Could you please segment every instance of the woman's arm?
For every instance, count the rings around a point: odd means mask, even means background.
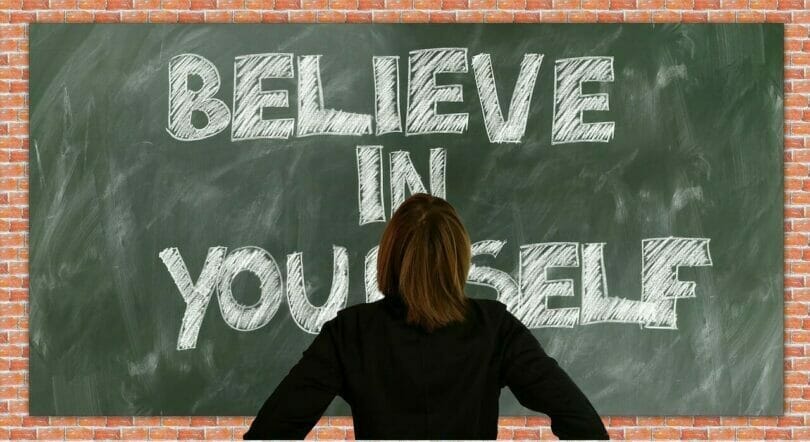
[[[553,358],[547,355],[537,340],[523,323],[507,311],[505,338],[506,346],[501,371],[501,386],[508,386],[520,403],[527,408],[544,413],[550,417],[552,431],[559,439],[610,439],[599,415],[584,394]]]
[[[325,323],[320,332],[303,354],[302,358],[290,371],[263,405],[248,430],[244,435],[244,439],[304,439],[323,414],[335,396],[341,393],[343,388],[343,375],[337,352],[333,318]]]

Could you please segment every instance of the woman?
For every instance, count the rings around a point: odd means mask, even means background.
[[[497,437],[499,392],[507,386],[523,406],[549,415],[553,433],[561,439],[608,439],[608,434],[597,412],[581,391],[551,356],[547,355],[530,331],[499,301],[465,297],[464,288],[471,262],[470,238],[452,206],[443,199],[424,194],[414,194],[397,209],[382,235],[377,264],[379,291],[385,295],[382,300],[346,307],[325,324],[298,362],[263,405],[244,439],[304,439],[337,394],[351,406],[356,439],[493,439]]]

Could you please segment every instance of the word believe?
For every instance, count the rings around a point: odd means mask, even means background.
[[[324,104],[323,84],[320,71],[320,55],[302,55],[295,57],[289,53],[254,54],[235,57],[232,108],[216,97],[221,85],[219,70],[211,61],[197,54],[182,54],[171,58],[169,66],[168,122],[167,131],[176,140],[191,141],[212,137],[231,126],[231,140],[282,139],[320,135],[355,136],[372,134],[403,133],[407,136],[442,133],[457,134],[466,132],[469,117],[467,113],[437,113],[437,104],[441,102],[463,102],[462,86],[458,84],[437,85],[437,75],[449,73],[461,74],[469,72],[467,48],[433,48],[410,51],[407,60],[407,92],[403,123],[400,94],[400,56],[373,56],[371,65],[374,91],[373,115],[328,108]],[[584,123],[583,111],[609,111],[608,93],[583,94],[581,85],[586,82],[610,82],[614,81],[613,56],[587,56],[556,60],[554,67],[554,89],[551,143],[608,142],[613,138],[615,124],[611,121]],[[483,52],[472,57],[471,64],[487,135],[491,143],[519,143],[525,133],[534,87],[544,56],[536,53],[524,54],[512,93],[507,118],[503,116],[490,55]],[[295,79],[297,66],[297,118],[263,118],[263,111],[268,108],[286,108],[290,107],[288,90],[279,89],[266,90],[263,86],[269,79]],[[192,118],[195,112],[205,114],[205,123],[195,125]]]

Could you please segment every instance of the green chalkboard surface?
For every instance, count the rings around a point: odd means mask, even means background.
[[[30,34],[30,414],[34,415],[253,415],[325,323],[344,307],[380,299],[375,284],[376,244],[393,209],[412,192],[426,191],[443,197],[456,206],[475,244],[467,294],[503,301],[571,375],[603,415],[775,415],[783,412],[783,26],[770,24],[674,25],[477,24],[473,25],[101,25],[32,24]],[[501,415],[531,415],[506,388],[501,398]],[[351,415],[350,406],[338,396],[326,415]]]

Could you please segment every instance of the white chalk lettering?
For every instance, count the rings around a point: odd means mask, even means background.
[[[608,142],[613,138],[615,122],[611,121],[591,123],[584,123],[583,118],[583,111],[609,111],[609,99],[606,93],[582,94],[582,83],[595,81],[602,82],[610,82],[614,81],[613,57],[577,57],[557,60],[555,64],[554,97],[552,132],[552,144],[557,144],[581,142]]]
[[[504,303],[511,312],[529,328],[570,328],[576,325],[590,325],[602,323],[627,323],[650,329],[677,329],[676,300],[695,297],[696,282],[679,280],[679,267],[712,266],[708,238],[665,237],[642,240],[641,300],[635,300],[609,296],[604,260],[604,243],[551,242],[520,245],[517,279],[501,269],[471,263],[466,283],[493,289],[498,300]],[[349,273],[349,255],[346,248],[333,245],[332,282],[328,298],[320,307],[310,303],[308,292],[313,289],[305,281],[302,252],[287,254],[287,274],[286,297],[281,275],[274,259],[269,253],[259,247],[244,247],[227,254],[226,247],[211,247],[198,280],[194,283],[177,248],[166,248],[159,254],[186,304],[177,344],[177,350],[194,349],[207,306],[214,290],[218,290],[220,310],[226,323],[236,331],[251,331],[267,325],[285,297],[295,322],[305,333],[318,334],[325,322],[335,317],[348,303]],[[581,306],[549,308],[549,298],[554,297],[574,297],[573,279],[549,279],[549,268],[581,268]],[[237,302],[231,291],[232,281],[244,270],[258,276],[260,296],[257,302],[249,306]],[[371,303],[384,298],[378,289],[376,269],[378,246],[374,246],[364,255],[364,302]],[[497,258],[507,243],[503,240],[481,240],[472,244],[472,259],[484,256]]]
[[[364,266],[364,274],[365,296],[366,302],[373,302],[383,298],[383,294],[379,291],[377,277],[377,261],[379,246],[375,246],[365,255]]]
[[[509,107],[509,120],[505,121],[503,116],[494,78],[494,74],[489,53],[475,55],[472,59],[472,64],[487,133],[490,143],[519,143],[525,133],[533,91],[543,58],[543,54],[525,54],[521,66]]]
[[[440,86],[436,84],[436,75],[443,73],[467,73],[467,48],[436,48],[410,51],[408,63],[408,85],[406,127],[406,136],[411,135],[439,133],[462,133],[466,130],[468,122],[468,113],[438,114],[435,105],[440,102],[463,102],[463,94],[461,85],[457,84]]]
[[[287,299],[291,315],[297,324],[303,331],[313,334],[319,333],[324,323],[336,316],[338,311],[345,307],[348,299],[349,270],[348,251],[343,247],[333,246],[333,268],[332,283],[328,299],[322,306],[313,306],[309,300],[306,292],[302,256],[300,252],[289,254],[287,258]]]
[[[348,112],[342,110],[328,109],[324,108],[324,97],[321,79],[319,62],[321,55],[297,56],[298,74],[298,119],[297,136],[302,137],[316,135],[360,135],[372,133],[372,115]]]
[[[220,87],[220,77],[217,68],[208,60],[201,56],[193,54],[182,54],[171,58],[169,65],[168,121],[167,132],[174,138],[181,141],[192,141],[204,139],[217,134],[222,131],[228,126],[231,117],[227,105],[219,99],[213,98]],[[207,122],[203,127],[197,128],[192,121],[194,111],[200,112],[205,115]],[[201,83],[196,90],[190,87],[189,81],[192,77],[197,77]]]
[[[385,221],[385,212],[383,198],[383,179],[382,146],[357,146],[356,151],[357,165],[358,191],[359,225]]]
[[[197,283],[193,283],[185,262],[177,248],[167,248],[160,252],[159,256],[162,260],[186,304],[186,308],[183,317],[177,343],[177,350],[184,350],[196,348],[197,340],[204,316],[219,277],[221,266],[227,251],[226,247],[210,247]]]
[[[399,56],[372,56],[372,68],[373,114],[360,113],[326,107],[320,65],[321,55],[295,55],[291,53],[250,54],[234,57],[233,113],[216,95],[220,88],[220,73],[209,60],[197,54],[181,54],[169,59],[169,106],[167,132],[175,139],[182,141],[202,140],[218,134],[231,124],[231,140],[286,139],[291,137],[384,135],[403,132],[400,90],[406,93],[404,136],[431,134],[461,134],[466,132],[469,122],[468,112],[439,113],[440,104],[464,103],[463,88],[459,83],[440,84],[440,74],[468,74],[468,48],[430,48],[409,51],[405,88],[400,83]],[[608,93],[583,94],[583,83],[614,81],[613,56],[585,56],[555,60],[554,69],[551,144],[586,142],[608,142],[613,139],[615,121],[585,122],[585,113],[610,110]],[[470,62],[482,113],[482,121],[490,143],[520,143],[525,135],[534,91],[544,56],[538,53],[524,53],[508,106],[508,116],[504,116],[490,53],[474,55]],[[296,78],[292,57],[297,65],[297,118],[264,118],[269,109],[290,108],[289,90],[265,88],[265,80]]]
[[[278,309],[283,299],[283,286],[281,274],[273,256],[263,249],[256,247],[242,247],[234,250],[226,257],[221,269],[221,273],[218,286],[220,311],[225,322],[234,329],[240,331],[251,331],[262,327],[270,321]],[[251,305],[244,305],[235,299],[231,290],[231,285],[236,276],[243,272],[250,272],[258,278],[260,296],[257,302]]]
[[[517,282],[507,273],[501,270],[472,263],[468,275],[467,281],[469,284],[490,287],[496,291],[497,299],[501,302],[505,304],[510,312],[514,312],[518,310],[520,301],[520,288]],[[472,248],[472,257],[488,255],[496,258],[507,241],[499,240],[484,240],[473,243]]]
[[[411,193],[428,193],[419,174],[416,170],[407,151],[395,151],[390,153],[391,214],[393,214],[406,198],[406,189]],[[430,162],[430,180],[431,194],[443,198],[446,187],[445,180],[445,165],[446,155],[443,148],[431,149]]]
[[[708,238],[688,238],[666,237],[646,239],[642,240],[642,270],[641,274],[642,290],[642,300],[653,303],[656,309],[656,315],[645,324],[645,328],[654,328],[677,329],[676,300],[686,298],[694,298],[696,282],[692,281],[680,281],[679,276],[679,267],[690,266],[713,266],[710,254]]]
[[[650,318],[654,317],[656,311],[654,303],[637,300],[608,296],[608,290],[604,262],[604,243],[586,243],[581,245],[582,259],[581,287],[582,293],[580,324],[584,325],[600,323],[632,323],[643,324]]]
[[[388,133],[393,133],[402,132],[400,112],[399,89],[399,72],[398,68],[399,56],[374,56],[373,61],[375,104],[376,135],[380,135]]]
[[[573,280],[569,279],[548,280],[547,269],[554,267],[579,267],[579,261],[577,251],[578,243],[572,242],[552,242],[525,245],[521,246],[519,258],[519,282],[521,290],[521,298],[518,306],[514,314],[530,328],[553,327],[573,327],[579,320],[579,307],[564,307],[552,309],[548,307],[548,298],[553,296],[566,297],[574,296]]]
[[[290,118],[276,119],[262,119],[263,108],[285,108],[289,106],[288,91],[282,90],[262,91],[262,79],[293,78],[293,58],[292,54],[273,53],[275,54],[258,54],[236,57],[234,65],[234,79],[232,141],[254,139],[270,138],[285,139],[289,138],[294,129],[294,119]]]

